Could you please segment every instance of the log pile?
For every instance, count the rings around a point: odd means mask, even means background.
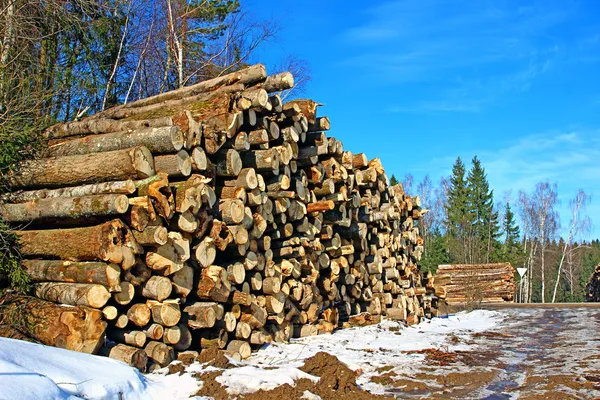
[[[436,274],[428,280],[428,286],[432,286],[437,296],[444,299],[451,305],[473,303],[493,303],[512,302],[515,291],[514,275],[515,271],[510,263],[493,263],[489,264],[465,264],[439,265]]]
[[[596,266],[594,271],[590,277],[586,286],[585,290],[586,296],[586,301],[591,302],[600,302],[600,265]]]
[[[385,315],[412,324],[435,312],[434,287],[425,287],[418,265],[423,249],[415,222],[421,217],[419,198],[407,195],[401,185],[390,186],[380,160],[345,151],[340,141],[324,133],[331,127],[328,117],[317,117],[317,102],[297,99],[283,104],[277,92],[293,87],[293,76],[288,72],[268,76],[261,64],[222,77],[113,108],[83,120],[53,126],[44,133],[48,144],[42,158],[26,162],[8,180],[14,192],[4,197],[0,213],[15,229],[24,259],[22,264],[32,277],[34,295],[43,301],[102,311],[109,346],[100,352],[139,367],[168,365],[177,351],[217,347],[240,359],[267,342],[331,332],[356,314]]]

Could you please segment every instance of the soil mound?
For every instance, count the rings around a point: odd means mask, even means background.
[[[227,369],[233,367],[229,361],[222,351],[216,348],[209,348],[202,351],[195,360],[201,363],[205,363],[216,368]]]

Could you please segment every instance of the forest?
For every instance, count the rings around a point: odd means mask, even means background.
[[[514,267],[526,268],[527,272],[523,281],[523,290],[517,297],[517,301],[530,303],[569,302],[584,302],[586,284],[596,265],[600,264],[600,241],[596,239],[589,241],[583,239],[591,230],[591,219],[585,211],[591,197],[582,190],[574,194],[569,204],[570,218],[567,225],[562,225],[558,212],[558,186],[549,182],[539,182],[529,191],[520,190],[515,200],[510,198],[510,194],[496,195],[490,186],[484,167],[476,155],[468,168],[460,157],[456,159],[449,176],[441,178],[436,186],[428,175],[419,182],[415,182],[411,174],[404,175],[402,182],[407,191],[420,196],[424,209],[429,210],[419,222],[420,233],[425,242],[422,269],[434,272],[438,265],[453,263],[473,264],[499,262],[510,262]],[[391,175],[391,183],[400,182],[396,176]],[[515,271],[515,280],[520,278]]]

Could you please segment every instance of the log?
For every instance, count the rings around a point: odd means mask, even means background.
[[[168,345],[174,345],[178,343],[181,338],[181,331],[178,326],[175,326],[171,327],[165,328],[163,336],[163,342]]]
[[[113,298],[118,304],[123,305],[127,305],[132,301],[135,294],[135,289],[134,285],[129,282],[125,281],[120,281],[120,291],[113,294]]]
[[[146,281],[142,288],[142,295],[146,298],[162,301],[170,296],[172,289],[171,281],[168,278],[159,276],[153,276],[147,281]]]
[[[159,94],[142,99],[120,106],[112,108],[113,112],[119,109],[123,110],[126,109],[137,108],[160,103],[170,100],[183,98],[205,92],[212,91],[223,86],[228,86],[237,83],[251,84],[262,80],[266,78],[266,70],[263,64],[256,64],[235,72],[200,82],[194,85],[187,86],[171,91]]]
[[[95,354],[104,343],[104,337],[107,324],[102,319],[102,312],[98,310],[81,306],[72,307],[59,305],[33,297],[25,296],[8,295],[3,299],[2,310],[0,314],[0,324],[14,326],[18,329],[42,344],[90,354]]]
[[[229,281],[227,271],[221,267],[213,265],[202,269],[201,274],[196,293],[200,299],[208,300],[212,300],[220,302],[225,302],[228,300],[231,289],[231,285]]]
[[[253,150],[246,153],[242,158],[243,168],[252,168],[258,171],[273,171],[279,169],[279,163],[280,159],[279,154],[276,150],[272,149],[266,150]]]
[[[121,268],[115,264],[108,264],[100,262],[76,262],[56,260],[22,260],[21,264],[28,274],[31,280],[35,282],[45,282],[43,281],[97,284],[103,285],[111,291],[121,291],[120,280]]]
[[[2,196],[2,201],[9,203],[22,203],[35,200],[68,197],[79,197],[102,194],[123,194],[128,195],[134,193],[136,189],[135,184],[133,180],[107,182],[55,189],[43,189],[28,191],[20,191],[8,193]]]
[[[144,333],[148,339],[153,340],[158,340],[162,339],[164,332],[164,328],[162,325],[155,323],[150,324],[145,330],[144,328]]]
[[[237,177],[242,169],[242,162],[239,153],[234,149],[228,149],[223,152],[219,152],[216,154],[219,160],[216,164],[216,171],[218,176],[227,177]]]
[[[294,87],[294,80],[293,75],[289,72],[284,72],[272,75],[271,75],[266,78],[265,81],[258,85],[269,93],[277,92],[289,89]]]
[[[143,327],[147,325],[150,321],[151,315],[150,309],[144,304],[138,303],[133,305],[128,309],[127,313],[127,317],[130,322],[139,327]]]
[[[18,240],[21,254],[26,257],[43,257],[60,258],[65,260],[78,261],[99,260],[117,263],[121,263],[123,259],[122,247],[126,240],[124,232],[128,232],[127,226],[121,220],[115,220],[91,227],[47,230],[15,231]]]
[[[146,370],[147,359],[147,355],[143,350],[123,344],[118,344],[112,348],[109,353],[109,357],[116,360],[121,361],[143,372]]]
[[[187,326],[183,324],[179,324],[178,326],[180,333],[180,338],[177,343],[173,345],[174,349],[178,351],[184,351],[191,347],[193,339],[192,335],[190,331]]]
[[[154,157],[154,163],[156,171],[166,173],[170,177],[186,177],[190,175],[192,170],[192,161],[188,152],[184,150],[181,150],[175,154],[167,154]]]
[[[243,360],[251,356],[251,348],[248,342],[240,340],[231,340],[227,346],[227,350],[239,353]]]
[[[166,228],[160,225],[150,226],[141,231],[131,231],[137,243],[143,246],[160,246],[166,244],[168,240],[168,232]]]
[[[107,303],[111,296],[107,289],[103,286],[94,284],[51,282],[42,282],[33,285],[35,295],[40,298],[49,301],[71,305],[79,305],[88,306],[94,308],[101,308]]]
[[[141,331],[131,330],[122,330],[109,330],[107,335],[109,339],[114,341],[118,343],[126,344],[132,346],[140,348],[144,347],[147,338],[145,333]]]
[[[188,322],[188,326],[193,329],[211,328],[215,325],[216,319],[216,315],[214,305],[214,303],[210,302],[197,302],[184,308],[184,312],[188,314],[189,317]]]
[[[154,154],[169,153],[181,150],[184,144],[184,137],[180,129],[176,126],[165,126],[161,127],[148,128],[132,131],[125,131],[96,135],[92,135],[77,139],[70,140],[50,146],[43,151],[43,156],[50,157],[66,156],[105,152],[140,146],[145,146]]]
[[[144,349],[144,351],[149,359],[156,361],[161,367],[166,367],[169,363],[175,359],[174,352],[172,348],[161,342],[153,341],[149,341]]]
[[[167,327],[175,326],[179,321],[181,317],[181,313],[179,305],[176,301],[166,301],[161,303],[156,301],[150,300],[147,302],[151,310],[152,316],[153,321]]]
[[[144,179],[155,174],[153,158],[150,150],[143,146],[102,153],[98,153],[31,160],[20,163],[15,172],[8,176],[8,185],[12,188],[26,188],[70,186],[108,181],[135,179]]]
[[[189,295],[193,289],[194,285],[194,269],[185,263],[183,268],[172,275],[172,284],[174,289],[177,294],[185,298]]]
[[[4,220],[10,223],[26,223],[30,222],[39,223],[45,220],[62,218],[71,219],[87,218],[101,216],[105,217],[118,215],[127,212],[129,205],[127,196],[119,194],[107,194],[103,195],[94,195],[81,197],[55,198],[35,200],[24,203],[12,204],[4,204],[0,205],[0,214]]]
[[[234,199],[224,199],[219,202],[219,215],[221,220],[225,223],[229,225],[233,225],[241,223],[244,217],[244,204],[240,200]]]

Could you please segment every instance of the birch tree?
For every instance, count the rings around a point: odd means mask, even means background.
[[[558,266],[557,275],[552,298],[552,303],[555,303],[558,289],[563,271],[563,264],[570,245],[575,238],[582,233],[589,230],[590,222],[589,217],[583,214],[585,211],[586,206],[589,201],[589,197],[581,188],[577,193],[574,199],[570,200],[570,205],[572,213],[571,219],[569,223],[569,229],[561,254],[561,258]]]

